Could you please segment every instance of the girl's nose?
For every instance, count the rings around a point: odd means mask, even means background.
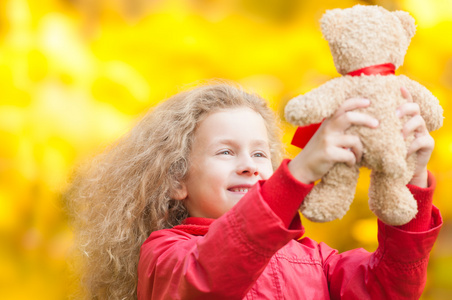
[[[240,175],[252,175],[256,176],[259,175],[258,169],[256,164],[252,159],[251,157],[250,157],[246,159],[242,159],[239,164],[237,169],[237,173]]]

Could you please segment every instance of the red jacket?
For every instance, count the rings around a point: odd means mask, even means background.
[[[318,243],[306,237],[296,240],[305,232],[297,216],[288,228],[273,208],[276,204],[266,198],[291,199],[306,195],[312,187],[295,182],[288,172],[286,161],[267,182],[260,182],[243,197],[241,201],[219,219],[188,218],[182,225],[152,233],[142,246],[138,268],[138,299],[418,299],[425,285],[429,253],[439,232],[442,220],[438,210],[431,206],[431,198],[435,183],[433,177],[429,176],[430,188],[424,189],[410,187],[419,204],[419,216],[424,216],[413,221],[404,228],[420,228],[419,221],[429,229],[419,232],[412,232],[386,225],[379,221],[378,228],[379,248],[372,254],[360,248],[339,254],[324,243]],[[426,210],[429,220],[425,224]]]

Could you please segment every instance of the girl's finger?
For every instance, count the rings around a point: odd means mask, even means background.
[[[332,140],[331,144],[334,146],[330,149],[334,149],[345,150],[351,152],[355,157],[353,164],[357,162],[359,163],[361,160],[362,155],[363,151],[363,147],[361,142],[358,136],[352,135],[338,135],[331,139]],[[339,162],[336,157],[335,162]],[[346,158],[349,158],[348,154]],[[336,150],[332,150],[332,152],[334,151]],[[351,161],[348,162],[351,163]]]
[[[342,148],[348,149],[354,154],[356,162],[360,164],[363,152],[363,146],[359,137],[352,135],[344,135],[342,139],[342,145],[341,143]]]
[[[408,90],[404,87],[401,87],[401,89],[402,97],[406,99],[409,102],[413,102],[412,96],[411,95]]]
[[[359,108],[363,108],[369,106],[371,102],[367,99],[361,98],[350,98],[342,103],[342,104],[337,110],[335,114],[336,115],[341,115],[348,111],[354,110]]]
[[[422,149],[428,149],[431,151],[433,150],[434,146],[435,143],[433,138],[428,134],[426,134],[415,139],[411,144],[407,152],[407,156],[409,156],[414,153],[415,153]]]
[[[343,114],[335,118],[332,122],[331,126],[335,129],[339,131],[343,132],[351,126],[353,125],[366,126],[372,128],[376,128],[379,124],[378,120],[366,114],[354,111],[348,111]]]
[[[402,105],[397,109],[396,113],[400,119],[401,117],[408,115],[413,116],[421,114],[420,113],[420,108],[418,104],[417,103],[409,102]]]
[[[346,163],[349,167],[351,167],[356,164],[356,158],[355,154],[351,151],[347,149],[341,148],[336,148],[334,152],[334,157],[332,157],[333,161],[338,162]]]
[[[411,118],[407,121],[403,127],[402,131],[404,138],[411,135],[412,133],[417,134],[421,133],[425,134],[429,131],[427,131],[425,122],[423,118],[419,115],[415,115],[415,116]]]

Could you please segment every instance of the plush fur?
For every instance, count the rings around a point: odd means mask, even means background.
[[[364,166],[372,170],[369,192],[369,205],[374,214],[386,224],[401,225],[410,221],[417,214],[417,204],[406,186],[413,176],[417,154],[407,157],[407,150],[414,137],[412,136],[404,140],[401,134],[402,127],[408,117],[400,120],[396,115],[396,109],[407,100],[402,97],[400,87],[406,87],[413,97],[413,101],[419,104],[422,115],[430,132],[442,127],[442,109],[436,97],[422,85],[402,75],[363,75],[353,77],[345,74],[369,66],[392,63],[397,69],[402,63],[411,39],[415,32],[414,20],[408,13],[401,11],[390,12],[379,6],[369,6],[357,5],[351,8],[326,11],[321,20],[322,32],[329,44],[337,71],[344,76],[330,80],[314,90],[290,100],[285,109],[285,116],[288,121],[299,126],[319,122],[332,115],[345,100],[354,97],[368,98],[372,104],[361,111],[373,116],[379,120],[380,124],[376,130],[361,126],[352,126],[346,132],[359,136],[364,147],[362,161],[352,168],[343,163],[338,163],[326,174],[305,199],[301,208],[303,215],[312,221],[325,222],[340,218],[346,213],[354,197],[360,167]]]

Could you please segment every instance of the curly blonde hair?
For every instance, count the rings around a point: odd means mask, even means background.
[[[272,163],[274,169],[280,164],[282,149],[276,117],[265,101],[257,95],[248,93],[230,84],[222,83],[202,86],[175,95],[148,112],[130,132],[78,171],[67,194],[67,205],[73,221],[77,258],[76,263],[83,291],[81,297],[88,299],[136,299],[137,267],[141,245],[153,231],[172,227],[181,223],[188,215],[183,201],[173,200],[171,196],[186,176],[189,165],[188,159],[194,134],[198,124],[210,113],[223,109],[242,107],[248,107],[259,113],[265,121],[269,137]]]

